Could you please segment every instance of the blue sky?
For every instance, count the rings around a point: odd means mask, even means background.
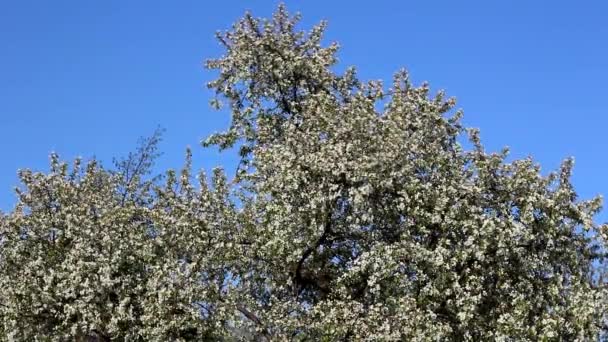
[[[161,149],[164,153],[158,164],[159,169],[181,166],[186,145],[193,147],[196,166],[208,168],[221,164],[234,166],[234,156],[204,149],[197,144],[208,134],[225,128],[230,118],[209,108],[208,103],[211,94],[204,86],[214,75],[202,68],[203,60],[222,53],[213,37],[215,30],[227,28],[248,9],[258,16],[270,15],[278,3],[273,1],[29,1],[5,1],[0,1],[0,143],[2,160],[0,170],[0,209],[11,209],[15,200],[12,189],[17,183],[16,170],[20,168],[47,169],[49,151],[55,151],[67,159],[96,156],[108,165],[113,156],[120,156],[132,150],[138,137],[150,134],[158,124],[167,130]],[[465,112],[465,125],[480,128],[487,148],[495,151],[508,144],[514,157],[532,156],[548,171],[557,167],[563,158],[574,155],[576,162],[573,181],[583,199],[601,193],[608,195],[606,150],[608,146],[605,130],[608,126],[606,83],[608,76],[608,3],[601,1],[340,1],[309,1],[286,1],[290,10],[304,13],[303,25],[308,26],[323,18],[329,20],[328,40],[341,42],[342,49],[339,55],[342,65],[357,65],[362,78],[387,80],[399,67],[406,67],[415,82],[429,80],[433,89],[445,89],[449,95],[456,96]],[[598,221],[608,221],[605,211],[598,217]]]

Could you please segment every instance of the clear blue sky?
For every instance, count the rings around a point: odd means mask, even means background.
[[[226,28],[248,9],[261,16],[269,15],[277,5],[275,1],[52,1],[0,1],[0,209],[9,210],[15,201],[12,191],[18,168],[47,169],[48,153],[55,150],[65,158],[96,156],[108,165],[113,156],[125,154],[132,149],[138,136],[150,134],[158,124],[168,130],[161,148],[165,155],[159,160],[159,168],[180,167],[186,145],[193,146],[198,166],[208,168],[218,164],[234,165],[234,157],[203,150],[197,143],[207,134],[225,128],[229,118],[208,108],[209,93],[203,85],[214,76],[202,68],[203,59],[219,55],[220,50],[213,37],[215,30]],[[328,40],[338,40],[343,48],[339,56],[344,65],[357,65],[363,78],[389,78],[397,68],[407,67],[416,83],[427,79],[434,89],[442,88],[459,99],[468,126],[480,127],[487,148],[496,150],[507,144],[515,157],[533,156],[546,171],[556,168],[565,156],[576,157],[574,182],[582,198],[608,192],[607,128],[608,30],[608,4],[604,1],[315,1],[286,1],[289,8],[303,12],[305,26],[324,18],[329,20]],[[605,211],[598,219],[608,221]]]

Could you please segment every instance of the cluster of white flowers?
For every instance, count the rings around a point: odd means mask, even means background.
[[[227,104],[233,118],[228,131],[210,137],[204,145],[239,146],[242,160],[236,178],[230,182],[218,168],[210,179],[200,174],[198,185],[192,184],[189,153],[181,174],[169,170],[164,186],[145,182],[128,172],[108,172],[91,161],[83,171],[78,160],[71,171],[53,155],[50,174],[20,172],[24,186],[15,210],[0,218],[0,334],[6,340],[242,340],[499,340],[594,340],[605,337],[607,304],[605,257],[608,226],[594,224],[593,217],[600,210],[601,200],[578,201],[569,180],[573,162],[567,160],[557,172],[544,177],[531,159],[506,162],[508,151],[485,153],[477,131],[460,126],[461,112],[453,110],[456,101],[440,92],[432,97],[428,85],[412,86],[405,71],[397,72],[388,90],[379,82],[360,82],[353,67],[338,75],[334,70],[338,45],[322,46],[325,22],[306,32],[297,31],[298,16],[291,17],[282,5],[270,20],[258,19],[248,14],[218,38],[228,52],[207,64],[220,75],[208,85],[218,93],[213,105]],[[473,149],[465,150],[458,139],[468,136]]]
[[[221,306],[234,307],[227,294],[232,275],[225,271],[232,267],[223,247],[238,236],[235,208],[227,199],[228,185],[221,171],[217,170],[212,179],[213,191],[206,188],[207,178],[202,175],[200,190],[195,191],[190,182],[189,168],[184,168],[180,183],[169,171],[166,185],[155,187],[155,191],[125,202],[121,190],[122,174],[113,174],[102,169],[93,161],[81,171],[79,159],[70,174],[67,165],[52,155],[51,172],[47,174],[24,171],[20,174],[24,187],[19,193],[19,203],[13,212],[1,218],[0,275],[0,340],[114,340],[196,340],[221,334],[216,325],[234,315],[231,310]],[[137,204],[149,200],[149,205]]]

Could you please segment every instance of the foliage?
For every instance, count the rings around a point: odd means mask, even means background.
[[[531,159],[507,161],[507,151],[489,153],[484,150],[477,131],[461,126],[461,111],[454,111],[455,100],[440,93],[431,97],[429,85],[413,86],[404,70],[396,73],[389,90],[380,82],[362,82],[351,67],[342,74],[335,72],[337,44],[323,45],[324,22],[307,32],[297,31],[298,16],[291,17],[282,5],[268,21],[247,14],[227,32],[217,34],[227,53],[207,64],[219,74],[208,86],[216,91],[215,106],[226,104],[233,117],[228,131],[211,136],[204,144],[227,148],[238,144],[242,161],[236,179],[230,183],[219,168],[209,180],[202,174],[194,186],[190,168],[190,152],[182,172],[167,171],[165,185],[143,180],[144,171],[134,172],[129,160],[144,159],[142,169],[150,168],[158,138],[109,172],[92,161],[82,168],[78,159],[72,169],[52,155],[51,173],[20,172],[23,185],[15,211],[1,217],[0,278],[0,326],[8,340],[223,340],[590,340],[602,338],[606,330],[605,250],[608,226],[595,224],[592,217],[600,210],[601,199],[579,201],[569,180],[573,163],[567,159],[558,171],[545,176]],[[472,149],[466,150],[459,141],[468,136]]]

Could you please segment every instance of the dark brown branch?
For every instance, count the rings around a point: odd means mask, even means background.
[[[257,325],[262,328],[262,333],[266,339],[270,340],[270,333],[269,333],[267,328],[264,324],[260,318],[259,318],[253,313],[247,309],[244,305],[240,304],[237,305],[237,310],[241,313],[247,318],[253,322]]]
[[[328,203],[326,210],[326,218],[323,231],[321,235],[314,245],[311,246],[306,249],[299,260],[294,274],[295,278],[295,286],[299,285],[303,285],[305,279],[302,274],[303,267],[305,262],[312,254],[316,249],[327,241],[328,237],[331,232],[331,207]],[[302,286],[298,290],[296,287],[296,294],[300,293],[302,289]]]

